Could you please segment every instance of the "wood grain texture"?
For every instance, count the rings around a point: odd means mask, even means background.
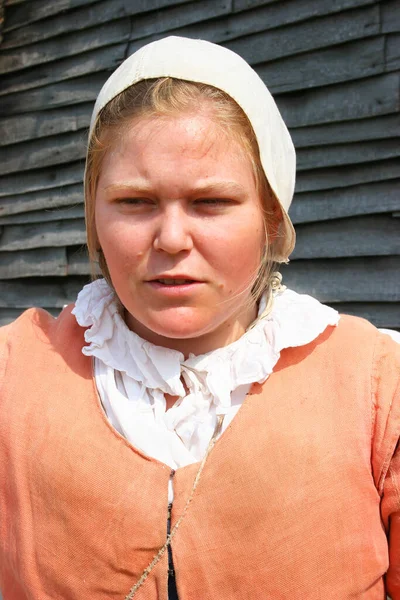
[[[391,71],[400,69],[400,33],[394,33],[386,36],[385,61],[385,65],[386,71]]]
[[[386,0],[381,3],[382,27],[382,33],[400,32],[400,3],[396,0]]]
[[[296,192],[300,193],[308,191],[325,190],[347,187],[372,182],[378,182],[387,180],[398,179],[400,166],[400,159],[393,159],[374,163],[366,163],[358,165],[345,166],[333,168],[304,171],[299,171],[296,183]]]
[[[41,278],[29,278],[18,281],[4,281],[0,287],[0,308],[20,308],[24,309],[37,306],[42,307],[61,308],[65,305],[74,302],[79,292],[85,284],[90,280],[86,277],[54,277],[52,278],[45,277]]]
[[[318,124],[361,119],[399,112],[400,108],[400,73],[391,73],[383,75],[350,82],[345,85],[340,84],[313,90],[304,90],[295,94],[277,95],[276,100],[279,108],[288,127],[303,127]]]
[[[344,10],[372,3],[361,0],[339,0],[335,2],[310,2],[310,0],[285,0],[285,2],[266,3],[251,10],[242,11],[237,14],[226,15],[222,18],[210,19],[199,19],[199,22],[184,26],[182,23],[167,32],[172,35],[179,35],[196,39],[201,38],[217,43],[222,43],[240,39],[246,36],[250,36],[262,32],[265,36],[271,30],[276,30],[292,23],[298,23],[318,17],[339,13]],[[129,53],[137,49],[140,45],[159,38],[165,33],[155,27],[153,14],[148,14],[139,19],[137,30],[134,23],[131,40],[142,38],[140,42],[131,43]],[[140,36],[142,29],[147,32],[146,37]],[[147,18],[148,26],[142,26],[143,20]],[[158,17],[163,20],[162,12]]]
[[[58,0],[55,2],[52,0],[31,0],[22,4],[15,2],[9,3],[9,7],[7,11],[7,23],[5,27],[5,31],[9,31],[18,28],[27,24],[47,18],[75,7],[87,4],[94,4],[98,0]]]
[[[325,49],[285,58],[269,63],[257,65],[256,70],[273,94],[278,94],[311,88],[317,88],[347,81],[357,80],[362,72],[365,77],[383,73],[385,69],[384,53],[385,49],[385,38],[381,36],[366,40],[361,40],[349,43],[345,47],[335,46]],[[347,59],[350,54],[352,58],[351,62]]]
[[[241,37],[224,45],[240,55],[248,62],[253,65],[265,62],[270,62],[281,58],[349,42],[360,38],[364,39],[380,34],[380,14],[378,5],[373,5],[348,12],[344,11],[340,13],[306,20],[272,30],[268,30]]]
[[[79,132],[65,133],[61,135],[48,137],[41,140],[34,140],[5,147],[0,147],[0,175],[10,174],[14,172],[29,171],[27,170],[38,169],[52,165],[56,165],[78,161],[85,158],[86,154],[87,138],[86,132],[77,131]]]
[[[331,189],[307,193],[296,194],[289,211],[292,221],[296,224],[334,219],[339,219],[367,214],[374,215],[400,210],[400,179],[336,189]]]
[[[362,142],[356,142],[349,144],[342,144],[300,149],[297,154],[297,167],[299,171],[310,169],[315,169],[345,165],[354,165],[364,163],[380,161],[400,156],[400,145],[397,138]]]
[[[375,118],[363,119],[305,127],[291,128],[290,131],[295,147],[298,148],[345,143],[351,143],[370,140],[379,140],[392,138],[396,138],[400,136],[400,113],[395,113],[390,115],[379,116]]]
[[[75,32],[72,38],[69,34],[63,35],[18,49],[2,50],[0,54],[0,69],[3,74],[13,72],[17,72],[22,69],[30,68],[45,63],[54,61],[113,44],[118,44],[129,39],[130,31],[130,24],[129,19],[120,19],[117,21],[112,21],[87,30],[79,31]]]
[[[34,250],[25,250],[14,252],[0,252],[0,279],[5,280],[36,276],[38,277],[49,276],[63,276],[67,275],[67,261],[65,248],[42,248]]]
[[[120,43],[107,47],[103,47],[86,52],[81,55],[63,58],[58,61],[56,65],[40,65],[32,68],[25,71],[13,73],[2,77],[2,86],[0,90],[0,96],[11,94],[21,91],[34,89],[82,76],[89,75],[106,70],[111,71],[121,63],[125,56],[127,49],[127,43],[119,44]]]
[[[60,186],[48,189],[7,196],[0,199],[0,218],[7,218],[7,216],[30,214],[31,211],[35,212],[45,210],[59,209],[61,207],[75,205],[83,203],[83,186],[80,184]],[[25,174],[24,178],[28,177]]]
[[[85,103],[80,105],[38,112],[32,112],[17,116],[10,116],[6,118],[0,119],[0,146],[3,146],[33,139],[36,140],[45,137],[88,128],[93,107],[92,103]]]
[[[79,103],[91,101],[92,105],[100,89],[107,78],[107,73],[101,72],[87,75],[87,76],[31,90],[28,93],[24,92],[7,95],[1,98],[0,107],[0,117],[11,115],[22,114],[37,110],[41,111],[53,108],[75,105]]]
[[[0,177],[0,198],[15,195],[20,195],[29,192],[55,188],[83,181],[84,166],[82,161],[77,163],[71,163],[67,165],[62,165],[55,168],[42,169],[26,173],[23,178],[18,173]]]
[[[282,269],[284,283],[297,292],[310,294],[323,302],[400,302],[400,256],[387,257],[349,258],[345,259],[297,260],[292,262],[286,267]]]
[[[0,225],[26,224],[31,223],[41,223],[51,221],[56,221],[68,219],[84,219],[84,208],[83,204],[78,206],[75,205],[70,207],[41,210],[26,212],[22,212],[18,214],[13,214],[6,216],[0,218]]]
[[[66,246],[80,244],[85,244],[86,238],[84,221],[81,219],[66,220],[51,222],[37,223],[21,225],[14,225],[2,226],[2,230],[0,234],[0,252],[37,248]]]
[[[197,1],[191,2],[185,6],[185,11],[180,5],[176,6],[172,6],[160,11],[144,14],[132,20],[131,40],[141,40],[139,47],[148,41],[170,34],[178,34],[183,35],[182,28],[190,26],[190,24],[198,24],[200,21],[200,26],[203,26],[206,20],[213,20],[209,22],[214,23],[216,18],[230,16],[232,0],[204,0],[200,3]],[[129,54],[133,51],[135,45],[131,44]]]
[[[298,224],[296,231],[297,240],[295,249],[290,260],[303,259],[342,258],[365,256],[383,256],[400,255],[400,222],[389,215],[369,215],[360,217],[315,222],[306,224]]]
[[[68,33],[72,33],[101,25],[123,17],[128,21],[130,16],[135,16],[134,22],[140,22],[144,12],[150,11],[155,20],[158,14],[162,15],[170,10],[172,5],[174,9],[178,8],[180,13],[186,14],[190,5],[190,0],[153,0],[144,1],[134,0],[102,0],[93,5],[82,5],[61,14],[56,14],[44,21],[40,20],[7,32],[7,39],[1,48],[14,48],[34,43]],[[182,5],[187,3],[183,10]]]

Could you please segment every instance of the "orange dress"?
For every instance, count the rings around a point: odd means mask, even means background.
[[[179,600],[219,599],[300,600],[352,599],[383,600],[387,591],[394,600],[400,600],[400,454],[396,451],[400,430],[400,347],[365,321],[343,316],[337,327],[330,327],[308,346],[284,349],[273,373],[263,385],[254,385],[233,421],[217,441],[207,461],[191,504],[172,543]],[[83,332],[67,308],[56,321],[42,310],[31,310],[2,331],[0,372],[0,587],[6,600],[123,599],[165,541],[170,470],[166,465],[140,453],[112,428],[102,410],[94,384],[91,359],[82,355]],[[167,600],[167,558],[165,554],[134,597],[140,600]],[[181,515],[199,465],[189,465],[175,472],[172,526]]]

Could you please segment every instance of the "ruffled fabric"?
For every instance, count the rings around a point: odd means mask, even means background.
[[[105,280],[100,279],[84,287],[78,296],[73,312],[79,325],[86,328],[84,354],[95,358],[96,381],[105,410],[112,424],[138,448],[175,468],[201,460],[213,432],[218,414],[228,415],[224,422],[225,428],[236,413],[252,383],[263,383],[272,372],[284,348],[306,345],[316,338],[329,326],[337,325],[339,318],[338,312],[311,297],[286,290],[275,297],[272,312],[258,320],[240,339],[229,345],[199,356],[190,355],[187,359],[180,352],[151,344],[128,329],[120,313],[114,293]],[[164,393],[179,397],[177,401],[167,412]],[[265,306],[263,299],[258,310],[260,316]],[[152,437],[155,443],[149,442]]]

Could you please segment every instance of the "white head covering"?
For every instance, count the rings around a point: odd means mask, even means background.
[[[99,113],[109,101],[130,86],[142,80],[165,77],[169,77],[211,85],[227,93],[242,109],[247,116],[254,130],[260,151],[261,162],[268,181],[282,209],[283,219],[279,236],[274,245],[276,249],[275,258],[280,261],[286,261],[295,244],[295,231],[287,213],[294,193],[296,161],[294,147],[289,133],[272,96],[259,76],[240,56],[228,49],[206,41],[171,36],[146,45],[129,57],[113,72],[100,91],[93,111],[90,128],[90,136]]]

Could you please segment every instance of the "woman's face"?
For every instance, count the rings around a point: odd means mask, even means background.
[[[200,354],[230,343],[239,338],[255,316],[256,308],[249,305],[250,285],[259,265],[265,242],[265,234],[262,211],[251,164],[238,142],[217,126],[210,116],[201,113],[172,117],[153,117],[137,119],[113,142],[103,161],[95,201],[95,221],[99,242],[105,257],[113,285],[127,312],[126,321],[131,329],[149,341],[188,353]]]

